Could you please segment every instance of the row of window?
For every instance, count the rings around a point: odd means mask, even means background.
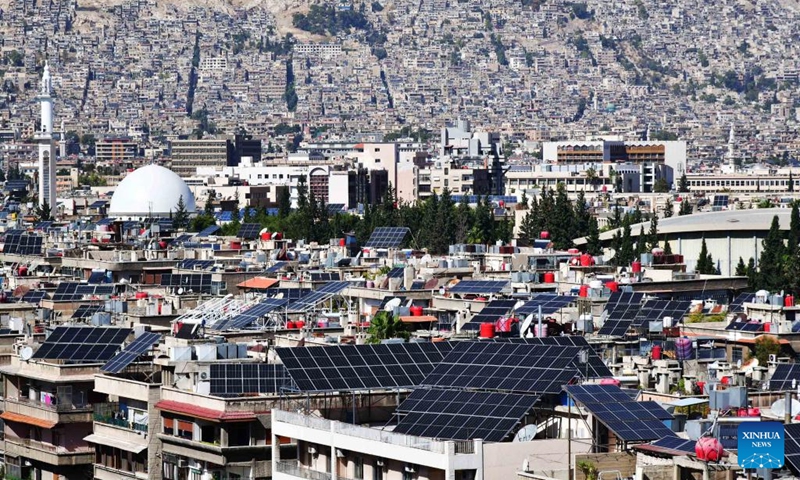
[[[763,186],[788,186],[788,180],[770,180],[748,179],[746,180],[689,180],[688,184],[692,187],[720,187]],[[793,181],[796,187],[798,182]]]

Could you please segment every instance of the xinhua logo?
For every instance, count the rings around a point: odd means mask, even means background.
[[[738,430],[738,463],[740,467],[750,469],[765,468],[769,469],[782,467],[784,463],[784,425],[778,422],[746,422],[739,425]]]

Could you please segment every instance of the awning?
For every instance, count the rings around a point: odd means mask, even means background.
[[[256,412],[228,412],[205,408],[186,403],[168,400],[163,400],[156,403],[155,407],[161,410],[191,417],[195,417],[206,420],[215,421],[250,421],[256,419]]]
[[[25,415],[8,412],[7,411],[0,414],[0,418],[6,421],[10,421],[15,422],[36,426],[43,428],[50,429],[54,427],[56,423],[48,421]]]
[[[109,446],[130,452],[138,454],[146,449],[147,445],[128,442],[117,438],[96,434],[91,434],[83,439],[91,443]]]
[[[664,405],[676,407],[687,407],[691,406],[698,405],[709,402],[709,399],[693,398],[683,398],[672,401],[668,402],[662,402]]]
[[[280,282],[278,280],[259,276],[260,277],[255,277],[242,282],[236,285],[238,288],[261,289],[266,289],[270,288]]]
[[[438,318],[434,316],[428,315],[424,315],[422,316],[401,316],[400,319],[402,323],[426,323],[437,322]]]

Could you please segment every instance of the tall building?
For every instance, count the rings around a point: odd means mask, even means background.
[[[126,137],[106,137],[96,142],[95,147],[95,158],[98,163],[103,163],[107,162],[114,163],[130,163],[138,156],[139,150],[138,142]]]
[[[38,98],[41,106],[41,124],[39,132],[35,136],[38,146],[39,189],[38,194],[40,208],[46,202],[54,211],[56,203],[56,170],[55,143],[53,133],[53,100],[51,96],[51,80],[49,66],[46,62],[41,82],[40,94]]]
[[[229,166],[229,154],[233,147],[230,140],[224,139],[188,139],[171,141],[172,170],[181,177],[190,177],[195,175],[198,167],[222,167]]]

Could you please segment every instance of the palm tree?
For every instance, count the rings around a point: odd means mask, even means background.
[[[367,343],[376,344],[386,339],[397,338],[402,338],[407,340],[410,336],[408,331],[406,331],[406,325],[401,321],[399,317],[395,317],[391,312],[385,311],[379,311],[373,318],[367,331],[368,334]]]
[[[590,168],[585,171],[586,178],[589,184],[593,187],[594,187],[598,176],[596,171],[594,168]]]

